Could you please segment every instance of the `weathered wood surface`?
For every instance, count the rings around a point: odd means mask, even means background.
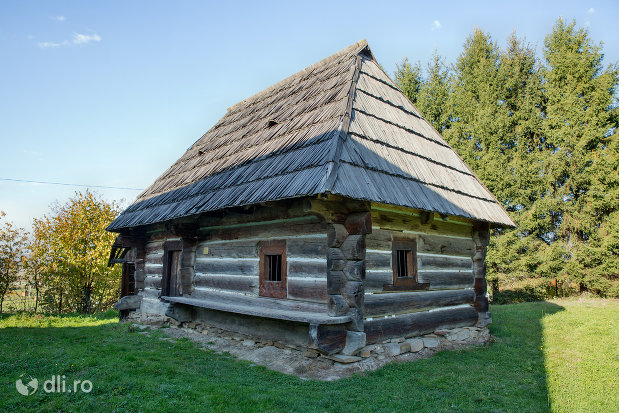
[[[439,270],[471,271],[473,263],[470,257],[462,257],[439,255],[427,255],[422,253],[417,255],[418,263],[418,271]]]
[[[195,269],[196,273],[206,274],[204,275],[213,274],[247,275],[257,275],[259,270],[259,261],[258,257],[253,257],[251,258],[199,258],[196,260]]]
[[[388,293],[365,294],[365,317],[369,316],[394,314],[425,310],[434,308],[465,304],[473,304],[475,296],[474,290],[469,289],[461,290],[429,291]]]
[[[258,290],[259,280],[258,275],[232,275],[226,274],[222,275],[214,274],[207,274],[195,273],[193,281],[194,290],[191,295],[198,293],[197,292],[201,288],[207,288],[234,291],[257,294]]]
[[[148,288],[161,289],[161,277],[159,276],[146,276],[144,280],[144,286]]]
[[[248,240],[273,240],[297,236],[295,235],[326,234],[327,230],[326,224],[318,222],[318,218],[314,218],[315,222],[305,223],[306,222],[290,224],[259,225],[248,227],[227,229],[223,230],[215,230],[201,231],[201,239],[207,239],[211,241],[222,240],[222,241],[243,239]]]
[[[288,298],[292,299],[303,300],[314,302],[327,302],[328,297],[327,290],[327,279],[297,278],[288,278]]]
[[[364,282],[366,292],[378,291],[382,291],[385,284],[393,283],[393,272],[390,267],[385,269],[379,270],[366,268],[366,276]]]
[[[378,227],[374,226],[371,234],[366,235],[366,248],[369,250],[378,250],[391,251],[392,231],[388,230],[380,229]]]
[[[326,311],[322,312],[311,311],[306,307],[286,307],[282,306],[276,307],[271,303],[265,303],[261,301],[267,297],[238,297],[232,298],[220,293],[213,293],[209,295],[207,293],[199,299],[191,297],[165,297],[166,301],[190,305],[198,307],[254,316],[267,318],[287,320],[307,323],[326,324],[341,324],[350,321],[350,318],[345,316],[339,317],[329,317]]]
[[[419,238],[418,252],[471,257],[475,251],[475,246],[471,237],[466,239],[443,236],[421,235]]]
[[[372,212],[372,219],[373,225],[382,229],[399,231],[403,230],[416,233],[423,234],[451,235],[461,237],[466,237],[470,238],[472,233],[472,228],[473,227],[449,222],[431,221],[427,224],[422,224],[420,218],[411,214],[397,213],[373,209]]]
[[[471,288],[474,282],[472,271],[418,271],[418,281],[422,283],[429,283],[432,290],[437,289],[448,289]]]
[[[144,268],[146,276],[151,275],[156,275],[161,276],[163,272],[163,265],[159,264],[151,264],[147,262]]]
[[[341,325],[326,325],[310,324],[309,333],[309,347],[314,348],[325,354],[333,354],[339,352],[344,347],[346,340],[346,329]]]
[[[321,259],[316,258],[310,261],[310,259],[287,256],[288,272],[288,278],[319,278],[326,279],[327,275],[327,263],[326,256]]]
[[[378,318],[370,320],[365,320],[365,325],[364,329],[366,334],[368,344],[375,343],[391,338],[416,336],[430,333],[440,328],[454,328],[474,325],[478,319],[478,313],[473,307],[467,306],[457,308],[418,312],[400,315],[394,317]]]

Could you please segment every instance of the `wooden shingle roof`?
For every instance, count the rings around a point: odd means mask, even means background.
[[[403,206],[508,226],[514,225],[502,207],[455,152],[378,66],[366,42],[361,41],[287,78],[234,106],[179,159],[148,188],[107,229],[116,231],[235,206],[327,193],[363,200]]]

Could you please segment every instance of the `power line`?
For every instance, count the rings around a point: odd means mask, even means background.
[[[25,183],[31,183],[53,185],[70,186],[79,187],[102,188],[106,189],[110,189],[129,190],[141,191],[144,190],[139,188],[119,187],[98,185],[74,184],[72,183],[50,182],[42,181],[27,180],[7,178],[0,178],[0,181],[20,182]]]

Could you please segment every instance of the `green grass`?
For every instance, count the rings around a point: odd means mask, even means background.
[[[0,410],[16,411],[346,411],[496,412],[593,411],[607,412],[619,410],[617,379],[619,375],[617,355],[619,306],[616,301],[592,300],[562,300],[558,301],[499,306],[492,307],[494,322],[490,330],[499,340],[490,346],[467,351],[443,352],[429,359],[403,364],[392,364],[374,372],[334,382],[305,381],[209,351],[199,350],[195,344],[186,340],[171,342],[158,339],[165,331],[148,336],[128,331],[127,325],[117,323],[114,313],[92,316],[43,317],[23,315],[3,316],[0,320]],[[15,382],[22,373],[38,378],[40,383],[54,375],[64,375],[69,386],[76,380],[90,380],[94,385],[91,393],[48,394],[40,390],[31,396],[22,396],[15,390]]]

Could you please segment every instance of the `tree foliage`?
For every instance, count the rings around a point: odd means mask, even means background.
[[[120,212],[116,203],[108,203],[98,198],[89,191],[84,193],[78,193],[63,205],[55,205],[52,216],[45,216],[41,219],[35,219],[33,225],[33,238],[31,248],[31,270],[36,273],[44,287],[42,301],[47,310],[54,312],[83,312],[87,313],[107,309],[117,298],[120,279],[120,270],[117,266],[111,269],[107,265],[110,247],[114,241],[115,235],[104,230]]]
[[[453,66],[448,69],[436,52],[424,76],[403,63],[397,67],[396,82],[499,200],[517,224],[517,230],[494,230],[487,260],[490,278],[501,282],[536,279],[542,282],[563,282],[605,296],[619,296],[619,163],[617,129],[619,117],[615,92],[619,81],[619,71],[615,63],[604,68],[602,47],[592,41],[587,30],[559,19],[545,40],[542,59],[536,56],[535,49],[513,33],[507,40],[505,48],[501,49],[488,34],[476,29],[465,41],[462,52]]]
[[[2,315],[4,299],[14,286],[14,284],[18,279],[19,272],[23,267],[25,257],[27,241],[27,235],[22,228],[16,228],[9,222],[5,220],[6,214],[0,210],[0,306],[0,313]]]

